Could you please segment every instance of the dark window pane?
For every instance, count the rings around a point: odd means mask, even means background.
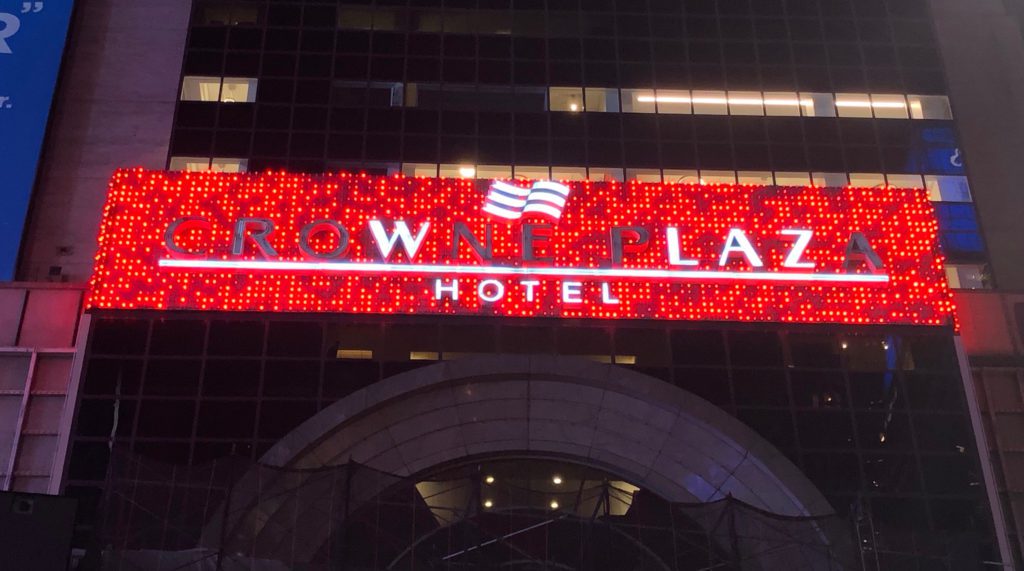
[[[673,354],[676,365],[710,365],[725,364],[726,359],[724,340],[721,332],[711,330],[706,331],[678,330],[671,333],[671,341]]]
[[[321,325],[316,322],[297,322],[271,322],[269,327],[268,348],[268,355],[279,356],[314,357],[320,355],[322,340],[322,332]]]

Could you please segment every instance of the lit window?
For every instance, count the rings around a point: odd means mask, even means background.
[[[694,113],[700,115],[728,115],[728,108],[725,91],[692,91],[692,100]]]
[[[626,180],[635,180],[643,182],[647,182],[660,183],[662,180],[662,175],[660,170],[656,169],[626,169]]]
[[[911,189],[924,188],[921,175],[911,174],[888,174],[886,176],[887,184],[894,187]]]
[[[741,171],[737,173],[737,180],[739,184],[756,185],[770,186],[774,184],[773,175],[771,171],[764,172],[760,171]]]
[[[836,117],[836,104],[833,95],[829,93],[800,93],[800,101],[802,110],[804,116],[813,117]]]
[[[339,359],[368,360],[373,358],[373,350],[357,349],[338,349],[336,352],[336,358]]]
[[[908,115],[907,103],[904,95],[871,95],[871,104],[876,118],[907,119]]]
[[[373,26],[374,30],[384,31],[403,30],[407,29],[406,12],[400,8],[396,9],[388,9],[378,6],[374,12],[373,17]]]
[[[930,200],[937,202],[971,202],[972,198],[970,189],[967,178],[962,176],[948,176],[926,175],[924,177],[925,187],[928,191]]]
[[[512,179],[512,167],[508,165],[480,165],[476,167],[477,173],[477,178],[484,179]]]
[[[438,33],[442,31],[442,17],[440,11],[418,10],[412,12],[411,19],[411,29],[414,31]]]
[[[552,111],[562,111],[577,112],[584,111],[583,88],[561,87],[552,87],[549,91],[549,109]]]
[[[583,167],[561,167],[557,166],[551,168],[551,178],[554,180],[574,181],[587,180],[587,169]]]
[[[259,7],[253,6],[227,5],[209,5],[202,8],[199,20],[202,25],[218,25],[223,26],[254,25],[258,24],[260,11]]]
[[[402,166],[402,171],[405,176],[410,177],[426,177],[433,178],[438,176],[438,165],[432,163],[428,164],[420,163],[404,163]]]
[[[776,172],[774,175],[776,185],[781,186],[795,186],[799,187],[808,186],[811,182],[809,173],[803,172]]]
[[[614,363],[622,365],[634,365],[637,363],[637,359],[636,355],[616,355],[614,358]]]
[[[989,289],[987,277],[983,266],[974,264],[957,264],[953,265],[947,265],[945,269],[947,278],[950,288],[955,289]]]
[[[769,116],[800,116],[801,112],[801,100],[797,93],[793,92],[765,92],[763,98],[765,114]]]
[[[220,100],[221,77],[209,77],[187,76],[183,80],[181,95],[181,101],[197,101],[216,102]]]
[[[176,171],[205,171],[210,169],[210,159],[202,157],[171,157],[169,165],[169,170]]]
[[[761,92],[729,91],[728,96],[729,113],[732,115],[746,115],[761,116],[765,115],[765,104]]]
[[[656,113],[655,92],[652,90],[632,89],[622,89],[621,96],[622,111],[629,113]]]
[[[439,360],[439,353],[435,352],[425,351],[412,351],[409,355],[409,360],[416,361],[434,361]]]
[[[875,187],[881,187],[886,184],[884,175],[880,173],[850,173],[849,177],[851,186],[856,187],[870,188]]]
[[[932,96],[908,95],[907,99],[909,103],[910,113],[911,117],[915,119],[928,119],[947,120],[952,119],[952,115],[948,98],[944,96]]]
[[[812,184],[817,187],[835,188],[848,186],[849,182],[849,176],[845,173],[829,173],[820,172],[816,173],[811,173]]]
[[[687,184],[699,184],[701,181],[697,170],[677,170],[665,169],[663,172],[663,178],[666,183]]]
[[[836,93],[835,104],[837,111],[839,117],[864,118],[868,118],[872,117],[872,109],[871,100],[868,94]]]
[[[469,164],[442,164],[439,168],[439,177],[444,178],[476,178],[476,170],[475,165]]]
[[[585,93],[585,110],[592,112],[621,112],[618,89],[608,88],[586,88]]]
[[[220,100],[225,103],[250,103],[255,101],[257,80],[245,78],[225,78],[222,85]]]
[[[246,172],[248,163],[247,159],[233,158],[218,158],[216,157],[212,159],[210,169],[215,172],[234,173]]]
[[[704,184],[736,184],[736,175],[735,171],[714,170],[700,170],[700,181]]]
[[[522,166],[516,165],[514,168],[514,177],[518,179],[537,180],[548,180],[550,177],[550,172],[548,167],[534,166]]]
[[[373,28],[373,17],[374,15],[372,10],[361,9],[349,7],[339,7],[338,18],[338,27],[342,29],[353,30],[369,30]]]
[[[620,168],[591,167],[589,170],[589,179],[593,181],[602,181],[607,182],[616,181],[620,182],[624,180],[624,170]]]
[[[660,89],[656,91],[655,98],[657,106],[657,112],[663,114],[690,114],[693,112],[691,95],[688,90],[668,90]]]

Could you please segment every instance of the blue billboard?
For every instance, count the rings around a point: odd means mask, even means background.
[[[0,281],[13,279],[19,249],[54,91],[66,40],[73,0],[0,0]]]

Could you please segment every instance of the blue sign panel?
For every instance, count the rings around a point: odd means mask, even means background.
[[[961,175],[965,174],[962,154],[957,143],[955,134],[951,126],[925,126],[915,125],[915,136],[914,143],[906,168],[906,172],[945,175]]]
[[[0,0],[0,280],[11,280],[13,276],[31,193],[68,29],[73,0]]]

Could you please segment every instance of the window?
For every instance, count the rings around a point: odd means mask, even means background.
[[[907,99],[909,103],[910,113],[911,117],[915,119],[925,119],[948,120],[952,119],[952,115],[948,98],[944,96],[932,96],[908,95]]]
[[[214,26],[228,26],[255,25],[259,23],[260,8],[256,6],[238,5],[208,5],[202,7],[199,19],[201,25]]]
[[[756,171],[741,171],[737,173],[737,180],[739,184],[766,186],[770,186],[774,184],[773,174],[769,171],[765,172]]]
[[[442,178],[477,178],[477,172],[475,166],[471,164],[442,164],[439,168],[439,176]]]
[[[512,167],[506,165],[502,166],[496,165],[479,165],[476,170],[477,170],[476,174],[478,179],[508,179],[512,178]]]
[[[657,112],[664,114],[690,114],[693,112],[691,96],[689,90],[657,90],[656,94]]]
[[[945,267],[947,279],[951,289],[988,289],[987,280],[983,266],[975,264],[950,264]]]
[[[655,94],[654,90],[630,89],[624,89],[621,91],[622,107],[622,111],[629,113],[653,113],[656,111]]]
[[[220,100],[225,103],[250,103],[255,101],[257,80],[246,78],[224,78],[221,91]]]
[[[551,168],[551,178],[554,180],[578,181],[587,179],[587,169],[582,167],[560,167],[556,166]]]
[[[437,177],[438,173],[438,164],[410,163],[406,163],[402,165],[402,171],[405,176],[410,177],[426,177],[430,178]]]
[[[765,114],[769,116],[799,116],[801,113],[801,98],[794,92],[765,92],[763,98]]]
[[[549,93],[549,109],[552,111],[563,111],[578,112],[584,110],[583,89],[570,87],[551,87]]]
[[[626,169],[626,180],[636,180],[642,182],[651,182],[658,183],[662,182],[662,175],[660,170],[656,169]]]
[[[591,112],[620,112],[621,108],[619,100],[619,94],[617,89],[609,88],[586,88],[585,93],[585,110]]]
[[[249,78],[228,78],[187,76],[183,79],[181,95],[181,101],[194,101],[236,103],[250,103],[255,101],[258,80]]]
[[[909,174],[888,174],[886,176],[887,184],[894,187],[912,189],[924,188],[921,175]]]
[[[173,171],[203,171],[210,170],[215,172],[236,173],[247,171],[248,160],[237,158],[213,158],[213,159],[201,157],[172,157],[169,164],[169,169]]]
[[[872,107],[870,95],[866,94],[839,93],[835,97],[835,106],[839,117],[872,118]]]
[[[666,169],[662,172],[665,183],[691,184],[700,184],[700,179],[698,171],[694,170],[677,170]]]
[[[928,191],[930,200],[938,202],[972,202],[972,197],[967,178],[962,176],[949,176],[925,175],[924,178],[925,187]]]
[[[760,92],[729,91],[728,96],[729,113],[732,115],[746,115],[761,116],[765,115],[765,103]]]
[[[201,157],[171,157],[169,165],[169,169],[173,171],[201,171],[208,170],[210,165],[210,159]]]
[[[906,98],[902,95],[871,95],[871,103],[875,118],[908,119],[908,112]]]
[[[813,117],[836,117],[836,103],[832,94],[826,93],[800,93],[800,101],[804,116]]]
[[[829,188],[844,187],[850,183],[849,175],[845,173],[812,173],[811,176],[813,185],[819,187],[825,187]]]
[[[953,256],[960,255],[972,255],[984,253],[984,247],[974,210],[973,205],[964,203],[952,203],[940,202],[935,204],[936,213],[939,225],[940,241],[946,253]]]
[[[374,14],[372,10],[349,7],[340,7],[338,13],[338,27],[342,29],[353,30],[369,30],[373,29],[373,24]]]
[[[729,111],[725,92],[721,91],[693,91],[692,96],[693,110],[695,114],[704,115],[727,115]]]
[[[808,186],[811,182],[809,173],[793,172],[776,172],[774,177],[775,179],[775,184],[781,186]]]
[[[706,170],[700,170],[700,181],[704,184],[736,184],[736,173],[732,171]]]
[[[850,185],[854,187],[861,187],[868,188],[884,186],[886,183],[884,174],[878,173],[850,173],[849,175]]]
[[[548,167],[536,166],[517,166],[514,167],[514,174],[515,178],[534,180],[546,180],[550,178],[550,172]]]
[[[607,182],[614,181],[624,181],[624,171],[620,168],[609,168],[591,167],[589,170],[589,179],[593,181],[603,181]]]
[[[214,102],[219,101],[221,81],[220,77],[206,77],[186,76],[183,81],[181,96],[181,101],[201,101]]]

